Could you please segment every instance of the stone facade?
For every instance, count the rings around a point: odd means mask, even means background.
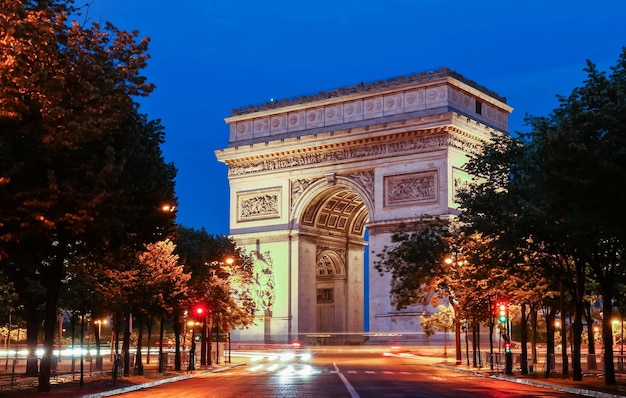
[[[228,166],[231,208],[230,222],[231,232],[237,243],[259,259],[257,265],[259,322],[252,328],[235,335],[234,339],[278,342],[331,340],[337,342],[363,342],[365,334],[378,338],[391,335],[409,339],[422,338],[419,315],[431,309],[418,305],[398,312],[389,298],[390,277],[374,271],[373,260],[389,242],[391,232],[399,223],[412,221],[423,215],[448,215],[456,213],[455,192],[472,178],[462,167],[491,135],[508,133],[508,116],[512,109],[503,98],[451,71],[443,70],[369,84],[343,88],[315,96],[275,102],[235,111],[226,121],[230,127],[229,147],[216,151],[217,158]]]

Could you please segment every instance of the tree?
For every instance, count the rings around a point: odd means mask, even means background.
[[[456,320],[455,327],[456,362],[461,363],[460,326],[460,321],[457,298],[455,291],[459,280],[458,275],[465,267],[450,266],[456,264],[456,260],[451,258],[455,253],[455,238],[450,221],[437,218],[424,218],[410,226],[402,224],[392,234],[390,246],[385,246],[382,253],[377,253],[378,260],[374,262],[375,269],[381,273],[390,271],[392,279],[390,293],[397,308],[401,309],[414,304],[429,304],[429,299],[433,293],[437,293],[446,298],[455,309]]]
[[[174,309],[183,307],[187,301],[189,274],[184,272],[184,266],[178,263],[178,255],[174,254],[175,246],[170,239],[146,245],[146,251],[139,255],[139,262],[144,266],[143,275],[144,288],[135,290],[145,295],[150,301],[145,309],[148,315],[153,314],[160,314],[161,326],[159,346],[159,369],[162,369],[163,330],[165,318],[178,312]],[[141,369],[141,337],[137,349],[137,362]]]
[[[191,273],[189,284],[189,307],[199,303],[205,306],[209,314],[203,321],[217,324],[218,320],[226,320],[229,326],[238,327],[245,327],[254,321],[255,306],[249,292],[246,288],[252,277],[253,260],[240,249],[231,238],[219,235],[215,236],[208,234],[204,229],[198,230],[178,225],[177,232],[177,252],[180,257],[180,263],[185,265],[185,271]],[[201,365],[210,362],[210,344],[205,333],[202,333],[201,354]],[[202,330],[207,331],[207,325],[204,324]]]
[[[452,330],[455,323],[455,316],[454,311],[450,307],[443,305],[437,305],[437,312],[436,312],[428,316],[420,315],[420,322],[427,336],[434,334],[435,330],[444,332],[444,358],[447,362],[447,339],[446,339],[448,332]]]
[[[463,196],[461,221],[490,239],[495,248],[513,254],[523,249],[535,262],[535,268],[550,280],[559,282],[564,288],[560,295],[569,294],[573,308],[573,380],[582,380],[580,349],[586,296],[589,290],[588,278],[595,279],[602,295],[604,308],[603,333],[606,349],[605,362],[606,384],[615,384],[610,331],[610,316],[616,284],[624,280],[623,254],[625,234],[623,228],[624,214],[617,215],[611,210],[619,206],[620,195],[616,190],[624,184],[626,161],[624,125],[626,49],[608,79],[590,61],[586,70],[589,76],[584,87],[574,89],[569,97],[559,97],[560,106],[547,117],[527,117],[532,132],[515,139],[507,136],[496,137],[479,156],[468,163],[466,170],[484,179]]]
[[[110,24],[94,24],[89,28],[68,21],[68,16],[76,11],[71,0],[7,0],[0,3],[0,38],[0,135],[0,247],[2,272],[12,281],[28,313],[28,341],[32,351],[37,342],[38,323],[43,319],[45,348],[39,375],[39,391],[48,391],[51,359],[59,296],[68,258],[110,244],[111,233],[97,240],[97,226],[127,215],[112,205],[118,192],[120,176],[129,170],[119,157],[119,133],[126,130],[128,121],[140,122],[129,125],[134,128],[142,124],[132,97],[147,95],[153,88],[139,72],[146,66],[148,39],[137,41],[137,33],[120,31]],[[131,204],[155,210],[152,203],[141,203],[133,200]],[[30,355],[28,372],[36,371],[32,366],[34,356]],[[125,228],[126,236],[138,234],[130,228]],[[163,187],[173,186],[172,180],[163,180]],[[161,226],[173,222],[171,218],[161,220]],[[154,221],[143,230],[150,230]]]
[[[435,291],[446,272],[445,258],[452,252],[451,248],[449,222],[436,218],[429,219],[425,218],[409,226],[403,224],[398,227],[391,236],[391,245],[384,247],[383,252],[376,254],[378,259],[374,263],[375,268],[379,273],[390,272],[392,279],[391,293],[393,302],[398,309],[405,308],[409,305],[416,304],[428,304],[429,292]]]
[[[605,72],[600,72],[591,61],[587,61],[587,79],[582,87],[575,88],[568,97],[559,97],[560,106],[546,117],[530,117],[528,121],[533,130],[530,134],[541,174],[535,176],[538,186],[544,193],[544,207],[548,210],[556,232],[560,232],[559,241],[568,255],[567,263],[575,263],[575,289],[569,286],[576,306],[573,328],[574,347],[578,347],[582,335],[584,307],[581,303],[587,291],[585,287],[586,278],[590,276],[596,281],[602,296],[604,318],[603,323],[603,336],[605,343],[605,379],[607,384],[615,384],[612,349],[611,322],[612,304],[617,286],[624,281],[624,245],[626,237],[623,226],[626,219],[624,214],[611,210],[621,205],[620,188],[626,181],[626,66],[626,47],[608,77]],[[574,380],[581,380],[582,376],[576,359],[580,354],[579,350],[574,349]]]

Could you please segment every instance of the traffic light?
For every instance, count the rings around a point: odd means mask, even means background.
[[[508,320],[508,304],[505,302],[498,302],[497,305],[498,317],[498,321],[502,323],[506,323]]]
[[[206,310],[204,306],[200,305],[196,305],[193,309],[192,313],[194,317],[195,317],[198,319],[204,319],[204,318],[206,315]]]
[[[504,345],[505,354],[506,353],[511,353],[511,343],[510,341],[506,341]]]

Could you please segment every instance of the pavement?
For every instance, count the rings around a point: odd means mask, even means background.
[[[176,371],[168,369],[163,373],[158,372],[155,363],[144,365],[144,374],[122,377],[113,381],[110,372],[90,372],[84,376],[82,386],[75,373],[70,375],[61,372],[52,380],[51,391],[47,393],[36,392],[36,378],[28,378],[21,376],[17,376],[12,386],[8,388],[5,383],[0,390],[0,397],[5,398],[32,397],[75,398],[75,397],[92,398],[112,396],[136,390],[193,377],[204,374],[225,371],[234,367],[246,364],[249,358],[243,357],[232,357],[232,362],[223,363],[200,367],[196,370],[190,371]],[[546,378],[542,373],[532,373],[528,375],[521,375],[518,370],[512,375],[505,375],[501,369],[478,368],[464,364],[457,364],[453,361],[442,359],[441,355],[432,351],[417,350],[402,356],[412,356],[417,359],[429,361],[435,366],[445,367],[454,371],[471,373],[479,377],[490,377],[517,383],[531,385],[588,397],[609,398],[626,396],[626,378],[618,377],[618,383],[614,386],[606,386],[603,378],[596,374],[585,374],[583,381],[577,382],[572,381],[571,377],[565,378],[556,373],[551,374],[551,378]]]

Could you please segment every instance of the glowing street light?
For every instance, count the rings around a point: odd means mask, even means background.
[[[100,339],[101,333],[101,329],[103,324],[105,325],[109,322],[105,319],[101,320],[95,320],[94,323],[98,325],[98,335]]]
[[[164,204],[163,206],[162,204],[161,210],[164,212],[171,212],[175,211],[176,206],[168,204]]]

